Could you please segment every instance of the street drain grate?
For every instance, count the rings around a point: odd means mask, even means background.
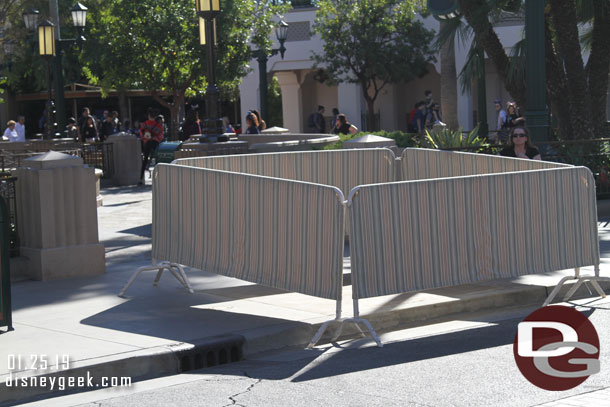
[[[203,343],[195,344],[192,348],[178,351],[176,353],[180,363],[180,371],[184,372],[237,362],[243,360],[243,346],[245,341],[243,337],[239,336],[231,336],[208,340]]]

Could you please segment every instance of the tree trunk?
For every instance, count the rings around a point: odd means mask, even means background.
[[[441,71],[440,75],[441,83],[441,89],[440,100],[442,117],[443,121],[451,129],[456,129],[459,127],[457,110],[457,76],[455,58],[455,49],[454,40],[445,42],[440,49]],[[440,20],[441,30],[443,30],[443,26],[447,24],[446,20]]]
[[[549,25],[548,20],[545,19],[545,46],[546,68],[547,82],[546,86],[549,100],[553,116],[557,121],[560,139],[573,139],[574,135],[572,129],[569,107],[569,101],[566,96],[568,93],[565,75],[563,68],[560,63],[556,47],[552,39],[552,34]]]
[[[582,57],[578,29],[576,24],[577,18],[574,0],[550,0],[552,20],[563,56],[563,62],[567,78],[567,87],[569,94],[570,109],[573,134],[575,139],[588,139],[594,137],[594,130],[591,118],[591,103]]]
[[[178,129],[180,106],[180,104],[175,101],[170,105],[170,114],[171,118],[170,127],[170,141],[178,141]]]
[[[129,116],[129,112],[127,100],[126,90],[124,89],[118,89],[118,95],[119,109],[121,124],[120,122],[121,128],[125,120],[129,119],[131,124],[131,119]],[[116,129],[119,130],[121,129]]]
[[[366,89],[364,91],[365,100],[367,105],[367,116],[366,114],[367,119],[366,128],[360,130],[372,131],[376,131],[380,129],[377,128],[377,124],[375,120],[374,103],[375,100],[369,95]]]
[[[478,45],[484,49],[495,66],[502,81],[506,89],[519,106],[525,106],[525,88],[523,84],[515,83],[508,80],[510,62],[502,44],[489,21],[487,14],[488,8],[488,3],[484,0],[459,0],[460,9],[469,24],[472,28]]]
[[[595,135],[596,138],[602,138],[605,134],[606,112],[608,83],[610,67],[610,0],[596,0],[594,3],[594,18],[593,37],[591,51],[587,65],[588,85],[590,95],[591,113]]]

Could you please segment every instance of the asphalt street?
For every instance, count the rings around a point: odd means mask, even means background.
[[[533,308],[474,315],[457,321],[448,321],[386,334],[383,339],[387,345],[382,349],[375,347],[370,341],[362,340],[321,347],[313,350],[293,350],[263,355],[240,362],[169,377],[136,383],[129,389],[108,389],[38,402],[37,406],[77,406],[86,407],[141,406],[437,406],[532,406],[610,387],[610,299],[593,301],[589,300],[577,301],[579,310],[589,316],[599,335],[601,372],[590,377],[580,386],[564,392],[551,392],[540,389],[529,383],[517,369],[513,355],[512,345],[517,325]]]

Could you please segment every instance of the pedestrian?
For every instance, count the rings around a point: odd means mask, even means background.
[[[258,111],[259,110],[253,109],[249,111],[256,116],[257,122],[257,128],[259,129],[259,133],[266,129],[267,127],[266,123],[263,119]]]
[[[504,128],[508,131],[517,126],[525,126],[525,118],[521,116],[518,108],[516,102],[507,102],[507,113],[504,125]]]
[[[158,113],[156,109],[148,108],[147,114],[148,118],[141,126],[140,131],[140,135],[142,146],[142,151],[143,155],[140,179],[139,184],[141,186],[144,182],[144,172],[148,169],[149,159],[152,155],[158,146],[163,140],[163,136],[164,136],[162,124],[156,120]]]
[[[115,122],[112,116],[110,115],[105,115],[105,119],[101,126],[101,128],[99,134],[100,141],[104,141],[111,135],[115,134],[117,131],[115,126]]]
[[[318,105],[317,111],[311,114],[308,119],[308,125],[311,130],[315,133],[321,133],[319,134],[325,133],[325,123],[323,114],[325,110],[324,106]]]
[[[188,112],[184,121],[182,125],[182,140],[187,140],[193,135],[201,135],[202,133],[201,122],[199,118],[197,110],[192,109]]]
[[[348,122],[346,116],[343,114],[338,114],[334,129],[333,130],[333,134],[356,134],[358,131],[357,127]]]
[[[133,134],[133,130],[131,127],[131,122],[129,119],[125,119],[121,128],[121,132],[128,134]]]
[[[506,111],[502,108],[502,104],[500,99],[494,99],[494,106],[497,114],[496,121],[496,136],[494,141],[498,142],[504,142],[507,140],[508,134],[504,125],[506,121],[506,117],[507,115]]]
[[[85,129],[88,124],[88,118],[90,115],[90,110],[88,107],[84,107],[81,113],[81,117],[78,119],[77,124],[79,135],[80,141],[84,143],[85,141],[84,133]]]
[[[14,120],[9,120],[7,123],[7,128],[6,128],[2,138],[5,141],[16,142],[20,141],[19,139],[19,135],[15,129],[16,123]]]
[[[84,126],[82,134],[83,142],[90,143],[96,142],[98,138],[98,133],[96,123],[93,116],[89,116],[87,119],[86,125]]]
[[[426,120],[426,102],[422,100],[416,103],[416,111],[413,116],[413,120],[411,124],[414,132],[421,135],[424,132]]]
[[[222,117],[223,125],[225,133],[235,133],[235,130],[231,124],[229,119],[227,116],[223,116],[225,117]]]
[[[164,135],[167,134],[167,127],[165,121],[164,116],[160,114],[158,114],[155,119],[157,123],[161,125],[163,132]]]
[[[340,113],[340,111],[336,107],[332,109],[333,118],[332,119],[332,126],[334,129],[335,122],[336,124],[337,117]],[[332,128],[331,131],[332,133]]]
[[[260,129],[259,131],[256,115],[252,113],[248,113],[245,118],[246,124],[246,130],[245,134],[260,134]]]
[[[75,118],[71,117],[67,120],[66,130],[67,136],[68,137],[77,142],[78,140],[78,127],[76,126],[76,122]]]
[[[24,115],[19,115],[18,118],[17,122],[15,126],[15,130],[16,130],[19,136],[19,142],[25,142],[26,140],[25,119]]]
[[[121,123],[119,119],[119,113],[116,111],[112,111],[111,115],[114,123],[114,127],[117,133],[120,129],[121,125]]]
[[[537,160],[541,160],[541,156],[539,150],[530,143],[528,135],[528,130],[522,126],[516,126],[511,129],[508,140],[508,145],[500,153],[501,156]]]

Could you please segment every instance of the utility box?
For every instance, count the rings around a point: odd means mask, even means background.
[[[105,273],[105,248],[99,241],[96,196],[96,180],[94,168],[84,166],[82,158],[52,151],[24,160],[21,167],[17,169],[17,207],[20,218],[19,233],[21,245],[20,253],[26,260],[30,279],[44,280],[95,275]]]

